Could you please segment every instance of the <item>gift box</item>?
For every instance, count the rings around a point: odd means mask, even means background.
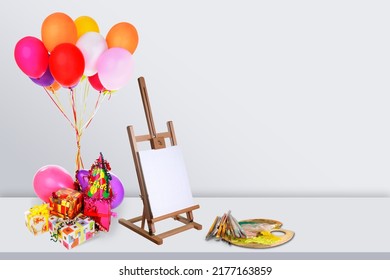
[[[51,236],[53,241],[62,243],[67,249],[71,249],[79,245],[92,238],[95,232],[95,223],[93,219],[82,214],[80,214],[73,219],[64,219],[53,215],[49,217],[49,228]]]
[[[48,230],[48,224],[49,214],[50,210],[48,205],[46,204],[41,204],[43,205],[38,205],[34,206],[28,211],[25,212],[25,223],[30,232],[31,232],[35,235],[49,231]]]
[[[51,210],[50,213],[57,216],[64,218],[68,218],[73,219],[81,212],[83,203],[83,198],[82,193],[75,190],[64,188],[53,193],[53,195],[49,198]]]
[[[109,231],[111,221],[111,217],[113,214],[111,211],[111,204],[110,200],[101,199],[99,200],[91,198],[90,198],[86,196],[84,198],[84,212],[83,210],[84,215],[92,217],[95,221],[98,226],[99,229],[103,231]]]

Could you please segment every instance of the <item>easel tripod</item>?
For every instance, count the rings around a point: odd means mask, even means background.
[[[177,142],[172,120],[167,122],[167,132],[157,133],[155,127],[144,77],[139,77],[138,81],[147,122],[148,126],[149,134],[136,136],[134,132],[133,126],[128,126],[127,130],[132,153],[140,189],[140,194],[143,204],[143,211],[142,215],[129,219],[119,219],[119,223],[146,238],[159,245],[163,244],[163,239],[165,238],[193,228],[198,230],[202,229],[202,226],[194,221],[193,213],[192,211],[199,208],[199,205],[195,205],[184,209],[178,209],[175,211],[158,217],[154,217],[151,208],[144,176],[143,176],[141,164],[138,152],[139,152],[137,143],[148,141],[150,142],[151,149],[162,149],[166,148],[165,139],[169,138],[171,146],[176,146]],[[171,218],[184,224],[184,225],[156,235],[155,223],[169,218]],[[136,225],[140,222],[140,226]],[[145,225],[147,225],[147,229],[145,229]]]

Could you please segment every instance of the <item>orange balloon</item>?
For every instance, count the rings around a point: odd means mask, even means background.
[[[137,47],[138,43],[138,33],[136,29],[132,24],[126,22],[122,22],[113,26],[109,31],[106,38],[108,48],[118,47],[123,48],[127,50],[132,54],[134,53]]]
[[[56,81],[54,81],[50,86],[44,87],[49,91],[51,91],[53,93],[61,88],[61,85]]]
[[[46,18],[42,24],[41,31],[42,40],[46,48],[50,52],[58,45],[64,43],[70,43],[75,44],[77,40],[77,31],[76,26],[73,20],[67,15],[63,13],[58,12],[50,15]]]

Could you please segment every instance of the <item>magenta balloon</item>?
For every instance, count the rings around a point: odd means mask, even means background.
[[[71,175],[63,168],[59,166],[55,165],[48,165],[42,167],[38,170],[34,176],[33,182],[34,190],[38,197],[44,201],[48,203],[49,199],[53,192],[55,192],[60,189],[63,188],[75,189],[74,181]]]
[[[104,86],[101,83],[97,72],[95,75],[88,77],[89,82],[94,89],[100,92],[101,91],[105,90]]]
[[[131,78],[133,70],[133,59],[131,53],[125,49],[116,47],[107,50],[102,53],[98,60],[97,65],[98,72],[100,81],[104,87],[108,90],[117,90],[123,87]]]
[[[78,170],[76,173],[76,178],[81,188],[81,191],[84,192],[87,188],[89,183],[89,179],[90,173],[88,170]]]
[[[28,76],[36,79],[41,77],[46,71],[48,67],[49,60],[49,56],[47,51],[42,41],[34,37],[28,36],[18,41],[15,47],[14,52],[14,57],[17,64],[22,71]]]
[[[119,178],[112,173],[110,172],[111,178],[112,178],[110,181],[111,188],[113,195],[111,203],[111,208],[113,209],[119,206],[122,202],[124,198],[124,188],[122,183]]]

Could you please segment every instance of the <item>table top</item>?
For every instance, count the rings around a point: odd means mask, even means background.
[[[87,258],[142,258],[174,258],[180,256],[187,258],[323,258],[335,256],[361,258],[371,257],[390,259],[390,243],[387,236],[390,229],[388,218],[390,211],[390,198],[224,198],[194,198],[201,208],[194,211],[194,220],[204,226],[202,230],[191,229],[164,239],[163,245],[157,245],[119,224],[117,219],[122,218],[129,219],[142,214],[142,203],[140,198],[129,197],[115,210],[118,217],[112,219],[110,232],[99,232],[96,236],[71,250],[67,250],[60,244],[50,241],[49,233],[36,236],[29,232],[24,223],[24,212],[34,205],[42,203],[36,198],[2,198],[0,200],[0,211],[3,215],[3,225],[0,234],[0,259],[15,258],[46,257],[65,258],[74,257],[80,253]],[[221,241],[205,240],[207,232],[216,216],[220,216],[228,210],[232,210],[232,215],[238,220],[257,218],[273,219],[283,222],[282,228],[296,232],[294,238],[289,242],[277,247],[265,249],[252,249],[233,246]],[[156,231],[159,233],[182,224],[170,219],[156,223]]]

